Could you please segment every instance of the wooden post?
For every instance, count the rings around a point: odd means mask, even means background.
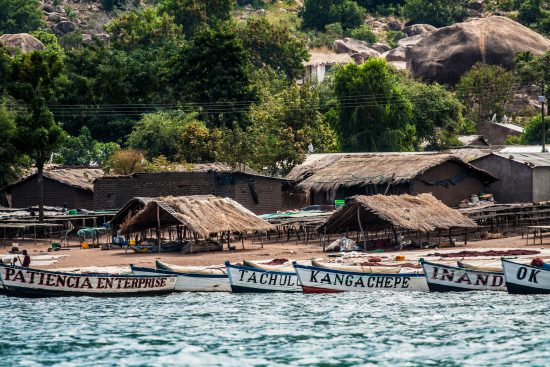
[[[396,244],[399,244],[400,246],[400,242],[399,242],[396,229],[394,225],[392,225],[392,229],[394,236],[394,237]]]
[[[326,226],[324,226],[324,231],[323,246],[323,252],[325,252],[326,245],[327,241]]]
[[[467,245],[468,237],[468,228],[466,228],[465,231],[465,238],[464,243],[465,247]]]
[[[37,244],[37,238],[36,229],[36,225],[33,226],[34,230],[34,243],[36,247]]]
[[[161,253],[161,240],[160,235],[161,237],[160,230],[160,208],[158,204],[157,205],[157,226],[156,230],[157,234],[158,252]]]
[[[452,246],[452,238],[451,229],[450,227],[448,232],[449,242],[449,246]]]

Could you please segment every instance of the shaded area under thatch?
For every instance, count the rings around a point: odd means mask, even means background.
[[[242,233],[275,229],[272,225],[260,218],[237,202],[229,198],[223,198],[212,196],[185,196],[175,197],[169,196],[154,198],[139,198],[143,202],[147,201],[143,209],[123,223],[121,229],[122,234],[134,233],[157,227],[159,223],[161,228],[181,226],[200,237],[206,238],[215,233],[226,232],[235,232]]]
[[[334,191],[342,187],[388,184],[396,185],[410,182],[430,169],[449,161],[454,162],[466,168],[469,175],[476,177],[482,182],[486,184],[496,181],[496,178],[486,171],[477,168],[465,162],[458,157],[449,154],[427,153],[353,153],[337,154],[318,154],[312,155],[301,165],[294,168],[286,178],[297,182],[299,188],[318,192],[323,191]]]
[[[340,233],[348,231],[379,231],[390,228],[396,228],[424,232],[429,232],[439,229],[464,228],[472,228],[477,226],[473,221],[454,209],[448,207],[430,194],[421,194],[416,196],[406,195],[396,195],[390,196],[382,195],[366,196],[358,195],[347,199],[347,203],[330,217],[325,223],[318,227],[318,232],[335,233]]]

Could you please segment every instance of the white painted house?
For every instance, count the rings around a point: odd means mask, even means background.
[[[318,82],[322,82],[333,66],[340,64],[347,64],[355,61],[347,54],[343,53],[339,54],[331,52],[311,52],[309,61],[304,63],[305,69],[304,78],[298,80],[298,84],[302,84],[306,80],[315,80]]]

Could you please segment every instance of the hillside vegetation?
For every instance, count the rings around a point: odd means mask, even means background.
[[[5,47],[0,46],[0,173],[0,187],[15,179],[25,167],[53,162],[69,165],[100,165],[113,173],[128,172],[128,166],[150,171],[169,170],[178,163],[228,162],[237,168],[246,165],[266,174],[283,175],[305,159],[306,152],[435,150],[459,145],[458,135],[475,133],[477,123],[504,117],[527,127],[524,134],[513,142],[527,144],[540,142],[540,119],[535,99],[542,80],[550,81],[550,54],[544,44],[537,49],[538,34],[550,35],[550,11],[548,2],[540,0],[466,1],[438,0],[306,0],[302,1],[220,0],[49,0],[0,0],[0,34],[29,33],[45,46],[25,53],[10,46],[11,36],[3,36]],[[398,67],[410,54],[410,48],[436,28],[497,14],[523,24],[537,51],[513,54],[511,66],[506,60],[479,64],[457,76],[457,82],[426,78]],[[298,85],[311,51],[330,53],[338,39],[347,48],[346,37],[361,41],[362,52],[344,49],[359,63],[334,67],[324,81],[308,80]],[[31,37],[23,36],[23,42],[31,48]]]

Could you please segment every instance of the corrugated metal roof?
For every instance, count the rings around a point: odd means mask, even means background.
[[[493,152],[494,155],[504,158],[512,160],[516,162],[525,164],[531,167],[550,167],[550,153],[513,153]]]

